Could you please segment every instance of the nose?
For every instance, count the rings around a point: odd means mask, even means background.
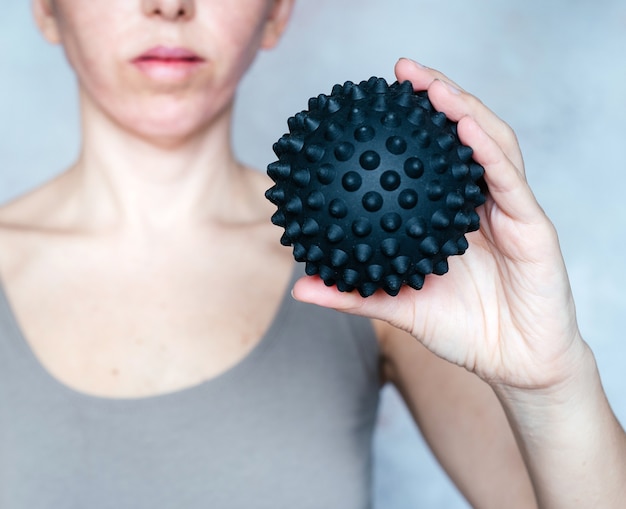
[[[150,17],[157,16],[170,21],[189,20],[195,15],[195,0],[142,0],[142,8],[145,15]]]

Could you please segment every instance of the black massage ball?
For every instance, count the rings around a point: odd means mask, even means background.
[[[464,253],[469,246],[464,234],[479,229],[479,217],[474,209],[485,201],[482,189],[483,168],[472,159],[472,149],[460,143],[454,122],[433,108],[425,92],[414,92],[410,82],[388,84],[384,79],[374,77],[358,84],[350,82],[335,86],[329,96],[323,94],[309,100],[308,108],[288,120],[289,131],[272,147],[279,160],[269,164],[267,171],[275,184],[265,195],[278,208],[271,221],[285,230],[281,243],[292,247],[295,260],[306,263],[306,274],[320,276],[328,286],[335,285],[341,291],[357,290],[363,296],[369,296],[382,287],[389,295],[397,295],[404,283],[420,290],[428,273],[442,275],[448,271],[447,257]]]

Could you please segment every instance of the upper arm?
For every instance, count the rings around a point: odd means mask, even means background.
[[[383,356],[383,373],[387,380],[396,385],[431,449],[447,473],[473,507],[484,509],[505,507],[509,509],[535,508],[536,504],[530,480],[520,452],[503,410],[491,388],[474,374],[437,357],[406,333],[378,324]]]

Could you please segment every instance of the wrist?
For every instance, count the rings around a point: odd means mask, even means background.
[[[576,363],[571,365],[571,372],[555,384],[530,389],[499,385],[494,389],[503,406],[531,476],[540,507],[552,508],[575,507],[620,507],[625,494],[626,464],[623,453],[626,449],[626,435],[613,413],[603,390],[595,359],[589,347],[585,343]]]
[[[594,354],[585,341],[584,341],[577,332],[568,349],[543,367],[543,375],[532,384],[525,381],[523,385],[512,384],[500,381],[490,384],[503,405],[531,405],[548,406],[572,403],[576,398],[591,390],[595,390],[599,384],[599,376]]]

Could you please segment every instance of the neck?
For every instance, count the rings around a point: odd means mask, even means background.
[[[192,222],[203,222],[223,218],[226,208],[241,191],[244,169],[234,158],[231,148],[230,129],[232,105],[219,114],[210,124],[197,133],[176,140],[150,139],[124,129],[98,109],[88,104],[83,104],[83,149],[76,164],[69,172],[82,226],[89,229],[97,228],[124,227],[139,230],[161,229]]]

